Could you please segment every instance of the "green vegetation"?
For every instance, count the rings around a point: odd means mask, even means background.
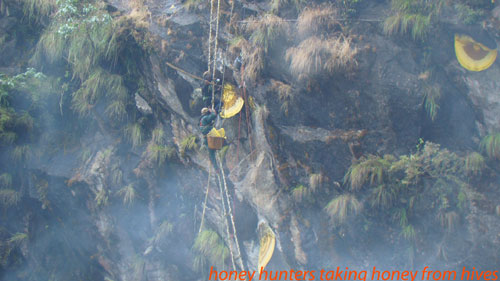
[[[485,136],[481,142],[481,150],[485,152],[489,158],[499,160],[500,158],[500,133],[493,133],[486,136]]]
[[[221,149],[218,154],[219,154],[219,159],[221,159],[223,164],[225,163],[225,158],[226,156],[230,146],[228,145],[224,145]]]
[[[52,0],[22,0],[24,1],[19,1],[23,3],[24,13],[26,15],[31,19],[33,20],[37,20],[41,18],[46,17],[50,15],[55,11],[57,7],[56,2],[58,1]]]
[[[226,259],[229,257],[229,249],[225,244],[223,240],[215,231],[211,230],[202,230],[197,236],[194,243],[193,248],[198,257],[195,261],[194,267],[201,272],[203,269],[203,265],[207,264],[213,265],[219,269],[223,269],[225,264]]]
[[[365,0],[343,0],[342,3],[342,14],[344,17],[348,17],[348,18],[357,16],[361,7],[363,6],[363,1]]]
[[[158,128],[154,129],[152,133],[152,137],[147,146],[143,156],[145,156],[148,161],[153,164],[157,167],[162,167],[166,160],[167,159],[173,159],[177,154],[175,147],[166,144],[166,141],[163,129],[158,127]]]
[[[133,204],[137,196],[136,191],[132,183],[120,189],[116,194],[121,197],[123,198],[123,204],[128,205],[129,205]]]
[[[14,206],[18,204],[21,198],[21,194],[17,191],[10,189],[0,189],[0,203],[4,208],[8,208]]]
[[[183,5],[185,9],[190,10],[197,8],[200,4],[205,3],[201,0],[186,0]]]
[[[455,6],[458,12],[460,18],[465,24],[470,25],[477,23],[477,22],[485,16],[485,11],[480,9],[475,9],[472,7],[466,4],[461,3],[457,3],[456,6]]]
[[[362,204],[358,201],[354,195],[350,194],[343,194],[336,197],[329,202],[325,208],[325,210],[331,219],[334,224],[340,224],[345,223],[349,215],[355,215],[359,213],[362,208]]]
[[[167,240],[166,239],[171,232],[172,234],[173,226],[173,225],[167,221],[163,221],[158,227],[155,232],[154,236],[150,239],[150,243],[157,247],[161,246],[165,244]]]
[[[449,211],[447,212],[441,212],[438,216],[438,218],[442,227],[448,232],[450,233],[454,231],[457,228],[459,221],[460,218],[456,211]]]
[[[96,193],[95,197],[95,201],[98,207],[99,206],[106,206],[108,203],[108,194],[107,190],[103,187]]]
[[[47,180],[42,178],[43,179],[38,179],[34,176],[33,178],[36,182],[35,188],[36,188],[38,196],[38,200],[42,203],[42,209],[44,209],[50,206],[50,201],[49,203],[48,196],[49,184]]]
[[[110,176],[112,184],[115,186],[118,186],[122,184],[123,180],[123,173],[121,169],[120,168],[120,162],[119,162],[112,164]]]
[[[52,88],[52,83],[46,76],[30,68],[25,72],[12,77],[0,74],[0,145],[16,145],[11,154],[16,161],[22,160],[29,156],[30,148],[23,139],[29,137],[32,132],[38,127],[38,123],[34,116],[38,117],[38,119],[45,117],[38,112],[50,96]],[[12,104],[14,100],[23,100],[31,105],[28,107],[21,107],[13,108]],[[21,141],[20,137],[24,137]]]
[[[398,190],[395,190],[393,186],[383,184],[379,184],[378,186],[372,189],[372,192],[370,198],[370,202],[372,207],[388,207],[392,206],[396,198],[396,193],[397,195]]]
[[[286,34],[289,29],[288,23],[281,18],[275,15],[271,14],[266,14],[259,18],[251,18],[245,27],[247,31],[251,32],[250,40],[255,46],[259,46],[263,48],[264,52],[267,53],[268,49],[272,46],[273,42],[280,36],[286,35]]]
[[[101,170],[106,178],[92,196],[93,204],[102,207],[108,203],[111,190],[118,195],[124,204],[131,204],[139,196],[132,184],[123,182],[128,178],[119,167],[118,151],[110,149],[96,154],[101,137],[91,138],[104,135],[115,143],[109,146],[118,149],[127,144],[119,139],[121,133],[127,135],[132,145],[138,146],[147,141],[148,133],[142,115],[135,108],[134,93],[138,91],[141,74],[141,63],[145,33],[139,32],[133,18],[113,11],[109,3],[92,1],[60,0],[23,0],[19,1],[0,1],[2,16],[6,10],[11,10],[10,18],[17,17],[19,25],[9,28],[8,37],[0,34],[0,41],[17,43],[20,54],[11,65],[2,65],[2,70],[22,72],[9,75],[0,74],[0,148],[5,161],[0,169],[0,208],[7,214],[0,224],[0,271],[18,272],[21,279],[67,280],[71,279],[88,280],[102,274],[87,260],[96,257],[93,246],[90,252],[72,244],[68,237],[85,237],[86,233],[74,235],[79,229],[69,227],[61,210],[69,203],[64,200],[87,201],[87,191],[83,197],[80,189],[74,188],[68,193],[52,197],[53,188],[61,188],[62,178],[55,179],[27,161],[49,161],[55,157],[67,157],[64,164],[75,165],[69,159],[81,152],[82,160],[94,159],[105,164]],[[34,264],[23,253],[29,234],[22,233],[28,226],[45,238],[42,248],[29,249],[29,256],[36,256],[46,247],[53,249],[50,256]],[[79,163],[83,165],[67,183],[78,182],[85,186],[84,173],[85,163]],[[81,142],[80,136],[87,133],[89,138]],[[26,64],[36,66],[36,70],[32,68],[25,69]],[[54,198],[59,198],[58,202],[48,202]],[[37,198],[42,204],[32,204]],[[21,4],[25,15],[20,14]],[[30,216],[33,212],[41,215]]]
[[[415,230],[413,226],[414,225],[408,225],[404,226],[402,232],[402,236],[407,240],[411,240],[409,241],[415,240],[416,234]]]
[[[151,141],[156,144],[164,144],[166,139],[165,138],[164,130],[162,128],[158,127],[159,128],[155,128],[152,132],[152,136]]]
[[[318,190],[322,185],[324,180],[324,176],[320,173],[314,173],[309,175],[309,186],[313,192]]]
[[[137,253],[134,257],[132,264],[132,272],[133,280],[140,280],[143,278],[146,264],[146,261],[142,255],[138,254]]]
[[[311,196],[312,194],[311,189],[306,186],[302,185],[298,185],[292,189],[292,195],[294,199],[297,203],[300,203],[305,201],[309,201],[311,200]]]
[[[176,149],[172,146],[149,144],[146,149],[145,154],[147,159],[158,167],[162,166],[165,162],[167,158],[173,158],[176,154]]]
[[[251,81],[255,81],[260,74],[264,67],[264,57],[265,53],[262,46],[252,44],[242,36],[238,36],[231,40],[229,49],[231,53],[237,55],[241,53],[242,55],[244,68],[243,71],[243,76]]]
[[[470,152],[465,158],[465,170],[468,175],[473,175],[475,176],[480,174],[482,170],[484,170],[485,166],[486,166],[484,157],[480,154],[476,152]]]
[[[291,86],[280,81],[275,80],[271,80],[271,90],[275,91],[278,95],[278,97],[281,103],[281,109],[283,113],[287,116],[288,116],[289,110],[295,99],[295,92],[294,94],[293,89]]]
[[[485,18],[488,13],[494,6],[494,1],[488,0],[459,0],[454,2],[454,6],[457,11],[460,18],[465,24],[472,25],[477,23],[481,20]]]
[[[385,33],[389,35],[398,34],[402,35],[409,34],[415,40],[420,40],[424,39],[432,28],[436,20],[439,15],[444,2],[443,0],[430,1],[424,0],[391,0],[391,15],[385,20],[383,28]]]
[[[14,148],[11,154],[14,161],[18,163],[22,162],[26,162],[30,157],[31,151],[30,145],[26,144],[24,145],[19,145]]]
[[[14,245],[18,246],[19,245],[24,241],[26,241],[28,239],[28,235],[25,233],[15,233],[8,241],[8,243]]]
[[[0,187],[7,188],[9,188],[11,186],[12,182],[12,177],[11,175],[7,173],[4,173],[0,175]]]
[[[456,229],[469,197],[465,194],[473,192],[468,183],[470,180],[469,175],[473,177],[481,173],[485,166],[484,160],[479,153],[474,152],[462,157],[435,144],[428,142],[418,145],[418,151],[413,154],[396,157],[392,155],[377,156],[371,155],[363,157],[351,165],[344,178],[344,182],[349,185],[353,194],[343,194],[331,200],[325,210],[335,223],[345,223],[350,214],[362,214],[365,220],[378,220],[382,217],[391,218],[385,222],[389,224],[396,223],[401,229],[401,237],[410,242],[414,242],[419,232],[418,224],[413,219],[434,212],[443,229],[450,232]],[[355,196],[366,198],[365,211],[361,212],[361,205]]]
[[[362,188],[364,184],[368,182],[369,179],[369,185],[378,184],[382,184],[384,178],[384,174],[390,167],[391,163],[395,158],[391,155],[387,155],[382,158],[371,155],[364,159],[358,163],[353,164],[348,170],[344,178],[344,182],[350,184],[352,190],[358,190]]]
[[[431,119],[433,121],[434,121],[437,115],[439,108],[439,101],[441,97],[441,89],[437,86],[432,86],[426,85],[424,88],[425,92],[424,99],[424,107],[428,115]]]
[[[5,267],[9,265],[9,259],[12,255],[14,260],[16,257],[12,254],[16,248],[20,247],[23,242],[27,241],[28,237],[28,233],[16,233],[7,239],[9,234],[2,228],[0,228],[0,237],[6,240],[0,240],[0,266]]]
[[[293,7],[296,11],[300,11],[302,8],[307,2],[307,0],[271,0],[271,11],[274,13],[278,13],[279,10],[284,7],[289,6],[293,6]]]
[[[135,27],[133,18],[121,17],[114,20],[107,11],[104,3],[91,3],[85,1],[63,0],[57,2],[57,9],[50,24],[42,35],[37,45],[32,61],[43,68],[50,64],[63,71],[61,65],[67,64],[70,71],[66,71],[65,82],[77,89],[70,93],[71,97],[72,109],[82,117],[100,120],[104,114],[113,121],[123,121],[128,114],[134,114],[126,109],[133,104],[133,96],[126,86],[126,79],[138,84],[137,64],[134,60],[134,55],[141,51],[133,45],[125,48],[125,44],[131,43],[131,38],[138,40],[136,33],[132,32]],[[126,76],[119,73],[120,67],[126,70]],[[138,138],[134,138],[134,145],[137,145]],[[128,120],[135,119],[128,116]]]
[[[183,139],[180,144],[180,150],[181,156],[185,157],[184,156],[187,151],[195,150],[198,149],[198,145],[196,141],[196,136],[194,135],[190,135]]]
[[[299,16],[297,23],[297,28],[299,35],[305,37],[308,35],[316,35],[324,33],[329,31],[333,29],[334,31],[334,26],[340,24],[335,20],[336,12],[330,5],[325,7],[306,8]]]
[[[144,131],[141,120],[137,122],[128,124],[124,131],[127,138],[134,147],[142,145],[144,138]]]

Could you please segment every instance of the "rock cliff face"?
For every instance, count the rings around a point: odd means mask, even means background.
[[[344,22],[340,0],[330,4],[339,11],[326,32],[312,31],[317,38],[348,38],[355,55],[351,66],[330,72],[326,70],[300,77],[291,68],[286,49],[299,46],[304,39],[295,21],[287,22],[288,33],[278,36],[265,51],[256,43],[250,47],[234,43],[241,36],[250,42],[251,23],[271,11],[271,4],[263,1],[223,1],[219,45],[222,54],[217,61],[226,81],[245,87],[248,98],[241,114],[221,122],[227,133],[228,146],[221,155],[244,268],[257,270],[259,243],[258,226],[262,223],[269,225],[276,235],[276,249],[267,269],[320,269],[340,265],[363,269],[379,266],[389,269],[427,266],[450,269],[472,266],[483,269],[494,269],[500,262],[500,208],[498,182],[499,160],[489,159],[480,173],[458,180],[464,174],[446,174],[446,179],[426,170],[429,166],[447,168],[451,160],[428,160],[419,139],[441,145],[440,149],[462,158],[478,150],[483,136],[500,131],[500,66],[497,61],[486,71],[475,73],[464,70],[456,61],[451,30],[457,29],[456,18],[445,16],[424,41],[415,41],[404,35],[386,36],[379,20],[391,10],[390,1],[362,1],[355,15]],[[197,1],[120,1],[105,3],[105,10],[114,18],[126,18],[133,22],[113,73],[127,77],[126,48],[146,50],[134,54],[134,76],[125,82],[130,98],[124,123],[134,116],[135,123],[119,125],[106,117],[98,104],[92,107],[92,118],[81,120],[68,113],[75,110],[69,94],[77,78],[71,78],[70,87],[51,100],[54,123],[43,125],[44,129],[75,119],[78,135],[64,144],[61,137],[55,145],[44,139],[32,141],[37,156],[9,168],[8,160],[13,146],[1,144],[2,171],[12,169],[21,199],[17,206],[5,208],[0,230],[2,262],[0,276],[5,280],[207,280],[206,270],[214,261],[207,258],[204,270],[194,266],[202,254],[194,246],[203,212],[205,229],[215,230],[226,246],[236,253],[233,230],[226,231],[227,216],[222,205],[223,196],[198,130],[198,113],[201,108],[200,81],[191,75],[201,76],[207,67],[209,3]],[[53,13],[36,23],[25,21],[21,3],[14,1],[0,0],[0,72],[13,76],[25,70],[42,34],[49,29]],[[358,190],[345,176],[352,165],[383,155],[418,157],[422,153],[414,186],[400,179],[394,168],[379,171],[384,183],[372,172]],[[391,207],[377,208],[373,200],[376,188],[390,185],[397,180],[398,192],[416,192],[415,198],[389,194]],[[355,196],[358,207],[346,208],[342,219],[336,218],[331,202],[347,194]],[[74,66],[63,66],[69,59],[63,63],[43,66],[39,70],[55,77]],[[295,19],[300,13],[291,4],[274,12],[284,18]],[[234,47],[245,56],[243,74],[231,64],[235,56]],[[430,118],[425,105],[436,89],[437,114]],[[249,76],[253,56],[262,56],[256,80]],[[135,125],[144,129],[140,142],[129,136]],[[17,244],[6,242],[17,233],[26,233],[27,237]],[[493,9],[487,22],[494,24],[500,20]],[[232,265],[227,254],[221,261],[226,267]],[[207,185],[208,191],[206,210],[204,204]]]

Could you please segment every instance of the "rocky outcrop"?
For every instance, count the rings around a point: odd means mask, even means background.
[[[360,21],[345,27],[359,51],[354,71],[336,73],[304,82],[289,73],[287,65],[277,65],[285,60],[278,57],[270,69],[283,69],[283,73],[263,72],[261,80],[247,85],[248,98],[241,115],[220,122],[226,130],[228,147],[222,160],[245,269],[254,270],[257,265],[259,245],[257,230],[259,223],[269,224],[277,236],[276,249],[269,267],[273,269],[312,268],[328,266],[334,263],[363,267],[375,264],[403,265],[403,253],[398,252],[399,231],[392,229],[374,231],[375,237],[384,237],[378,242],[363,236],[364,229],[375,228],[361,217],[352,219],[352,223],[341,227],[330,222],[324,208],[335,196],[351,192],[343,178],[350,165],[368,155],[404,155],[415,151],[419,138],[439,143],[459,153],[477,148],[478,140],[486,134],[500,130],[499,63],[480,73],[471,73],[461,69],[454,57],[452,43],[444,39],[448,30],[439,29],[429,37],[428,46],[402,37],[383,36],[378,22]],[[236,247],[231,230],[227,231],[228,214],[223,211],[221,184],[210,164],[198,130],[198,114],[200,107],[200,81],[188,73],[200,76],[206,68],[207,11],[198,9],[188,10],[177,0],[161,1],[151,0],[146,3],[151,50],[141,60],[144,88],[134,94],[135,106],[148,128],[146,135],[156,128],[164,130],[166,148],[175,148],[166,165],[157,165],[147,157],[148,144],[133,146],[126,142],[123,132],[117,132],[103,124],[88,128],[79,140],[88,151],[57,152],[46,158],[33,160],[26,168],[55,181],[53,193],[63,194],[64,202],[56,212],[63,213],[74,209],[79,210],[75,220],[87,223],[79,235],[86,251],[81,256],[91,256],[91,265],[100,277],[116,280],[204,280],[202,273],[194,271],[192,246],[200,225],[200,217],[205,207],[204,225],[215,230],[228,246]],[[415,245],[419,250],[414,266],[429,259],[443,267],[466,265],[479,260],[484,267],[492,267],[498,256],[498,217],[495,213],[496,200],[479,194],[499,195],[497,190],[478,185],[479,192],[467,194],[476,200],[463,212],[468,212],[461,227],[465,234],[434,241],[436,233],[425,228]],[[295,93],[287,111],[269,83],[270,79],[287,81]],[[441,94],[436,120],[431,120],[425,110],[426,87],[439,87]],[[0,66],[11,65],[10,58],[18,56],[15,39],[7,38],[1,45]],[[110,1],[118,13],[133,15],[137,8],[134,1]],[[236,8],[253,14],[269,9],[268,4],[236,2]],[[360,18],[373,16],[386,11],[387,5],[378,1],[369,4],[370,10],[361,10]],[[458,244],[455,254],[468,256],[462,260],[443,258],[444,249],[453,242]],[[314,204],[293,194],[293,189],[302,186],[315,195]],[[0,34],[10,32],[16,20],[0,16]],[[221,43],[225,48],[232,37],[231,27],[224,25],[221,29]],[[281,55],[294,39],[274,46],[270,53]],[[126,202],[123,187],[132,187],[135,203]],[[194,136],[199,149],[185,149],[185,140]],[[224,60],[229,80],[233,73],[227,56]],[[187,72],[172,69],[166,62],[173,63]],[[31,183],[30,194],[36,197],[36,185]],[[24,249],[22,254],[28,259],[31,253]],[[495,177],[496,170],[491,169],[488,176]],[[472,251],[463,250],[470,244]],[[425,219],[435,219],[434,213]],[[205,192],[209,195],[204,206]]]

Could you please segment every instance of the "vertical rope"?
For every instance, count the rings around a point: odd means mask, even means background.
[[[211,164],[209,167],[209,173],[207,183],[207,187],[206,191],[205,196],[203,207],[202,216],[200,224],[200,227],[198,233],[200,233],[203,227],[204,223],[204,219],[207,203],[210,186],[211,172]]]
[[[214,41],[215,39],[214,46],[213,66],[212,73],[212,82],[216,81],[215,80],[216,68],[217,57],[218,39],[219,24],[220,12],[220,0],[218,0],[217,7],[216,23],[215,36]],[[213,84],[212,89],[212,109],[214,109],[215,88]]]
[[[242,261],[241,253],[238,240],[237,233],[235,226],[235,224],[230,201],[230,197],[228,191],[224,170],[223,168],[221,159],[219,159],[219,163],[220,169],[222,175],[224,186],[225,194],[229,212],[229,214],[232,226],[234,237],[237,253],[237,258],[241,271],[245,271],[244,265]]]
[[[212,32],[213,14],[214,4],[214,0],[211,0],[210,18],[209,21],[209,31],[208,50],[208,64],[207,69],[208,73],[210,73],[212,61],[211,60],[211,54],[212,36]]]
[[[222,185],[219,174],[217,172],[217,177],[219,185],[219,189],[223,208],[223,217],[226,228],[226,232],[228,237],[228,243],[233,270],[236,270],[236,266],[235,265],[233,252],[230,232],[229,227],[229,225],[227,221],[227,214],[225,205],[223,192]]]

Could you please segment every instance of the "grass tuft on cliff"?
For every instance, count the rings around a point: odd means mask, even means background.
[[[362,204],[358,201],[354,195],[350,194],[343,194],[336,197],[329,202],[325,208],[326,213],[328,214],[332,221],[332,222],[341,224],[345,222],[350,215],[355,215],[359,213],[362,208]]]
[[[302,75],[309,76],[314,75],[324,71],[331,73],[349,69],[357,64],[355,57],[358,51],[355,47],[352,46],[351,39],[343,36],[330,39],[323,39],[313,36],[303,41],[296,47],[289,48],[286,52],[286,58],[290,63],[290,69],[292,73],[300,78]]]
[[[267,53],[268,49],[273,45],[275,41],[279,36],[286,35],[289,30],[289,24],[281,18],[273,14],[268,13],[259,18],[251,17],[246,25],[246,30],[251,32],[250,41],[256,46],[260,46]]]
[[[299,15],[297,23],[297,28],[299,35],[304,37],[315,34],[322,33],[332,30],[334,27],[339,25],[338,21],[334,20],[338,13],[333,7],[329,6],[322,7],[307,8]]]
[[[426,0],[391,0],[391,14],[384,22],[383,28],[385,33],[388,35],[400,34],[398,35],[410,35],[413,40],[421,40],[425,38],[431,30],[436,19],[439,15],[444,2],[443,0],[428,1]]]
[[[485,152],[489,158],[494,159],[500,160],[500,133],[493,133],[484,137],[482,141],[481,142],[481,150]]]
[[[229,249],[225,244],[223,240],[218,233],[212,230],[203,230],[198,234],[196,238],[193,246],[193,250],[197,253],[199,257],[195,266],[197,269],[201,270],[203,269],[198,267],[205,264],[215,265],[219,269],[223,269],[226,261],[229,256]]]

